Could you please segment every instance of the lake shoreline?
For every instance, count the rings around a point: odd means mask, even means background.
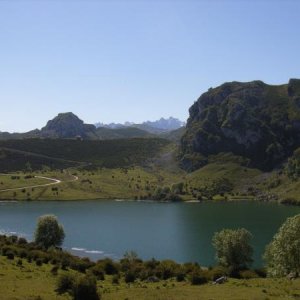
[[[57,201],[8,201],[0,203],[0,228],[2,232],[21,235],[32,240],[35,225],[37,220],[41,215],[54,214],[65,228],[66,236],[64,247],[71,249],[84,249],[89,252],[75,253],[96,260],[102,257],[99,252],[114,258],[120,258],[127,251],[136,251],[142,259],[150,259],[154,257],[158,259],[171,259],[178,262],[194,261],[206,266],[212,265],[214,260],[211,240],[214,233],[225,228],[245,228],[251,232],[254,237],[253,241],[255,249],[255,264],[258,268],[261,264],[261,254],[275,233],[286,218],[300,213],[300,207],[282,206],[275,202],[269,203],[250,201],[235,201],[219,202],[215,201],[197,202],[160,202],[140,200],[140,201],[120,199],[114,201],[108,200]]]

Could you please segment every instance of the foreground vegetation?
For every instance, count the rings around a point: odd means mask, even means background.
[[[300,297],[300,279],[292,280],[284,278],[279,279],[267,278],[239,279],[230,278],[226,284],[220,285],[213,285],[209,283],[202,285],[191,285],[186,282],[178,282],[174,279],[164,280],[156,283],[138,282],[128,284],[121,280],[118,285],[112,283],[113,275],[106,275],[104,281],[97,280],[97,288],[103,300],[117,300],[121,299],[138,300],[164,300],[168,299],[181,300],[191,299],[190,300],[208,299],[241,300],[239,299],[251,300],[255,299],[259,300],[274,299],[296,299]],[[1,299],[6,300],[51,300],[55,299],[60,300],[69,300],[72,298],[67,294],[58,295],[55,291],[57,279],[63,274],[76,273],[69,270],[58,270],[57,275],[50,271],[54,266],[50,264],[45,264],[38,266],[34,262],[29,263],[26,259],[22,259],[22,265],[20,266],[17,259],[10,260],[0,255],[0,272],[1,276],[0,287]]]

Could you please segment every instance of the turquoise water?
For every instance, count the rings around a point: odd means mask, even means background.
[[[286,218],[300,213],[300,207],[291,207],[274,204],[250,202],[218,203],[162,203],[126,201],[122,202],[112,201],[53,201],[49,202],[17,202],[13,203],[5,202],[0,203],[0,232],[21,235],[31,240],[37,218],[44,214],[55,214],[64,226],[66,234],[66,238],[63,246],[74,254],[81,256],[87,256],[93,259],[108,257],[115,259],[121,258],[126,250],[135,250],[142,259],[149,259],[153,257],[157,259],[171,259],[180,262],[196,261],[205,266],[214,264],[214,251],[211,245],[213,233],[224,228],[234,228],[243,227],[251,231],[254,237],[252,243],[255,250],[255,266],[262,266],[261,256],[266,245]]]

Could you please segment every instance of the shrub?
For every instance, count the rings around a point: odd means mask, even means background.
[[[176,276],[176,280],[177,282],[181,282],[185,280],[185,276],[186,276],[184,272],[182,271],[181,271],[177,273]]]
[[[22,259],[18,259],[17,264],[17,266],[22,266],[23,264],[23,263]]]
[[[38,266],[42,266],[43,263],[42,259],[36,259],[36,265]]]
[[[108,258],[105,259],[97,262],[102,265],[105,272],[105,274],[110,275],[118,274],[119,272],[118,265],[110,259]]]
[[[58,272],[59,267],[56,265],[54,266],[53,266],[51,270],[51,274],[55,276],[59,273]]]
[[[239,277],[242,279],[250,279],[259,277],[257,273],[255,271],[251,270],[243,270],[239,272]]]
[[[125,282],[127,283],[131,283],[135,281],[136,279],[136,275],[134,271],[133,270],[129,270],[125,273],[124,278]]]
[[[5,257],[6,255],[7,259],[14,260],[14,256],[15,256],[13,252],[12,251],[8,251],[8,253],[7,251]]]
[[[71,274],[63,274],[59,276],[56,283],[56,292],[59,294],[68,293],[66,292],[71,293],[71,292],[73,288],[75,279],[73,275]]]
[[[202,270],[198,269],[200,270],[194,270],[189,276],[190,281],[192,285],[199,285],[204,284],[208,282],[207,277]]]
[[[98,264],[88,270],[99,280],[105,280],[105,274],[103,268],[103,266],[102,266]]]
[[[266,269],[262,268],[258,268],[260,269],[255,269],[256,274],[260,277],[262,278],[266,278],[267,274]]]
[[[88,276],[84,276],[77,278],[73,287],[73,299],[76,300],[99,300],[100,296],[98,295],[97,290],[96,281],[94,277]]]
[[[163,260],[165,261],[161,261],[161,262],[157,268],[157,275],[159,275],[159,277],[165,280],[175,276],[177,268],[177,264],[174,262],[170,260]]]
[[[25,238],[21,237],[18,239],[18,243],[19,245],[23,245],[27,244],[27,240]]]
[[[112,284],[114,284],[118,285],[119,283],[119,276],[120,275],[116,274],[114,276],[113,274],[112,280]]]

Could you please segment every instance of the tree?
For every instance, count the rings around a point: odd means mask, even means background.
[[[221,266],[228,268],[231,273],[243,269],[248,268],[252,261],[253,248],[250,244],[250,242],[252,235],[250,232],[243,228],[235,230],[224,229],[219,232],[215,233],[212,241],[214,246],[216,250],[216,258]]]
[[[53,215],[46,215],[39,217],[35,233],[35,242],[40,245],[46,248],[47,249],[52,246],[60,246],[63,242],[65,235],[64,231],[63,226],[58,223],[57,218]]]
[[[271,242],[267,247],[264,255],[267,265],[267,271],[269,276],[278,277],[285,276],[292,273],[296,276],[300,276],[300,214],[293,217],[287,219],[280,228],[273,238]]]

